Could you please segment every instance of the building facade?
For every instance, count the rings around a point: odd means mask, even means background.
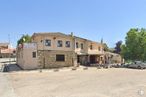
[[[23,69],[38,69],[39,67],[38,60],[37,51],[37,47],[36,43],[25,43],[21,45],[18,46],[20,47],[17,47],[17,64]]]
[[[54,68],[70,66],[86,65],[97,64],[104,64],[105,62],[104,57],[105,59],[104,54],[103,45],[100,43],[95,42],[93,41],[78,37],[74,36],[73,36],[72,32],[70,35],[68,35],[58,32],[54,33],[34,33],[32,36],[32,43],[24,44],[23,45],[23,46],[17,48],[17,63],[24,69],[46,68]]]
[[[105,55],[105,64],[112,64],[116,63],[117,64],[124,63],[122,58],[121,55],[114,53],[109,52],[105,52],[104,57]]]
[[[15,53],[16,49],[12,48],[11,48],[9,43],[0,43],[0,58],[4,58],[15,57]]]

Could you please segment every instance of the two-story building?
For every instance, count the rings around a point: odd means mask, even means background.
[[[26,43],[21,46],[17,48],[17,62],[23,69],[27,69],[46,68],[55,68],[69,66],[85,65],[93,64],[97,63],[100,64],[104,63],[104,53],[102,44],[93,41],[78,37],[72,35],[74,34],[72,33],[69,35],[68,35],[58,32],[55,33],[34,33],[32,36],[32,43]]]

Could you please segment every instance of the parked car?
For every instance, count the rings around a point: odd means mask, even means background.
[[[128,68],[132,68],[141,69],[146,69],[146,63],[145,63],[141,61],[136,61],[128,65]]]
[[[112,66],[112,64],[105,64],[104,63],[103,68],[111,68]]]
[[[120,65],[122,66],[120,67],[124,68],[128,68],[128,67],[130,63],[125,63]]]
[[[112,64],[110,65],[115,68],[119,68],[123,65],[119,63],[117,64]]]

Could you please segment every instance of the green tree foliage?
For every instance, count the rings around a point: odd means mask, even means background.
[[[109,52],[114,53],[115,49],[113,48],[109,48]]]
[[[146,29],[137,29],[133,28],[132,30],[131,28],[127,34],[126,38],[125,45],[122,45],[121,48],[122,49],[121,54],[126,60],[144,60],[142,61],[146,60]]]
[[[27,33],[26,35],[24,35],[17,41],[17,45],[25,43],[30,43],[31,41],[31,35],[30,37]]]
[[[109,49],[106,43],[103,43],[104,52],[105,51],[109,51]]]

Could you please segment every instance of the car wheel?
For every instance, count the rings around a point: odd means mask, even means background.
[[[142,67],[140,66],[136,67],[139,69],[142,69]]]

